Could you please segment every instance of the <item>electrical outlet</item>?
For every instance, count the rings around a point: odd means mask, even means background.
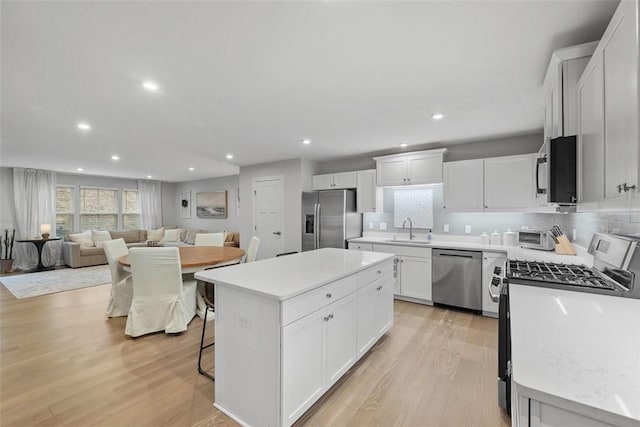
[[[465,225],[465,234],[471,234],[471,226],[469,225]]]
[[[444,224],[443,228],[443,232],[446,233],[450,232],[449,231],[449,224]]]
[[[368,230],[373,230],[374,226],[373,222],[369,222],[368,228],[370,229]]]
[[[379,225],[380,232],[381,231],[387,231],[387,223],[381,222]]]

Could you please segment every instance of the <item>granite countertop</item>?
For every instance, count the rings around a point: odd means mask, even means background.
[[[211,269],[196,273],[195,278],[208,282],[230,286],[270,298],[282,301],[311,290],[393,258],[393,254],[378,253],[329,248],[317,250],[241,264],[215,269]]]
[[[561,407],[569,407],[586,415],[595,410],[615,424],[640,425],[640,300],[587,293],[512,284],[510,288],[510,300],[512,352],[512,379],[516,386],[524,389],[528,396]]]
[[[506,253],[509,259],[515,259],[527,261],[539,261],[569,264],[583,264],[590,267],[593,265],[593,259],[584,248],[574,245],[577,255],[563,255],[557,254],[553,251],[545,251],[521,248],[520,246],[489,245],[479,243],[477,238],[471,237],[467,238],[460,236],[452,237],[440,235],[436,235],[430,243],[426,242],[426,238],[420,237],[412,241],[405,240],[399,241],[392,241],[392,235],[386,236],[367,236],[350,239],[349,242],[358,243],[367,243],[416,247],[439,248],[463,249],[487,252],[495,252]]]

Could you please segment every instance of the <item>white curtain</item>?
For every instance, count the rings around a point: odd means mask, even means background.
[[[162,200],[161,196],[162,190],[160,181],[138,180],[138,197],[140,205],[141,219],[141,227],[144,229],[156,229],[162,226]]]
[[[16,226],[16,239],[32,239],[41,237],[40,224],[51,224],[51,237],[55,237],[56,173],[51,171],[19,168],[13,168],[13,175],[15,220]],[[14,268],[27,269],[35,267],[38,262],[37,251],[33,243],[16,243],[14,249]],[[43,250],[42,257],[43,264],[47,266],[55,264],[62,258],[62,244],[60,240],[46,243]]]

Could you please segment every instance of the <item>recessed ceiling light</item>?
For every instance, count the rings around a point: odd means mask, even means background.
[[[409,145],[406,143],[399,143],[399,146],[402,147],[406,147]]]
[[[112,160],[116,161],[120,159],[120,157],[116,155],[112,155],[111,158]]]
[[[443,118],[445,116],[441,113],[433,113],[431,116],[431,118],[435,120],[439,120]]]
[[[77,171],[82,172],[84,169],[82,167],[78,167],[77,170]]]
[[[80,122],[78,123],[77,124],[77,128],[81,130],[86,131],[91,130],[91,125],[85,122]]]
[[[193,171],[196,169],[193,167],[189,167],[189,169],[188,167],[189,171]]]
[[[226,157],[226,159],[233,159],[233,155],[231,154],[227,154]]]
[[[147,178],[150,179],[152,178],[152,175],[147,175]]]
[[[158,84],[152,81],[143,81],[142,84],[143,87],[149,91],[153,91],[154,92],[158,90],[159,89]]]
[[[304,145],[307,145],[311,144],[311,140],[309,139],[303,139],[302,142]]]

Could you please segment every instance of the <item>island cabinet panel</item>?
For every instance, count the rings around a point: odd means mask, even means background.
[[[393,303],[394,281],[392,273],[387,275],[366,285],[358,290],[357,325],[358,325],[357,338],[357,355],[358,359],[364,355],[378,340],[385,333],[390,329],[393,323]]]
[[[358,351],[359,322],[370,317],[363,313],[372,313],[370,348],[393,324],[393,257],[388,254],[327,248],[258,262],[198,273],[197,278],[215,284],[216,315],[215,388],[215,406],[240,424],[248,426],[290,426],[351,368],[366,350]],[[377,293],[373,298],[363,297],[360,302],[358,290],[368,285]]]

